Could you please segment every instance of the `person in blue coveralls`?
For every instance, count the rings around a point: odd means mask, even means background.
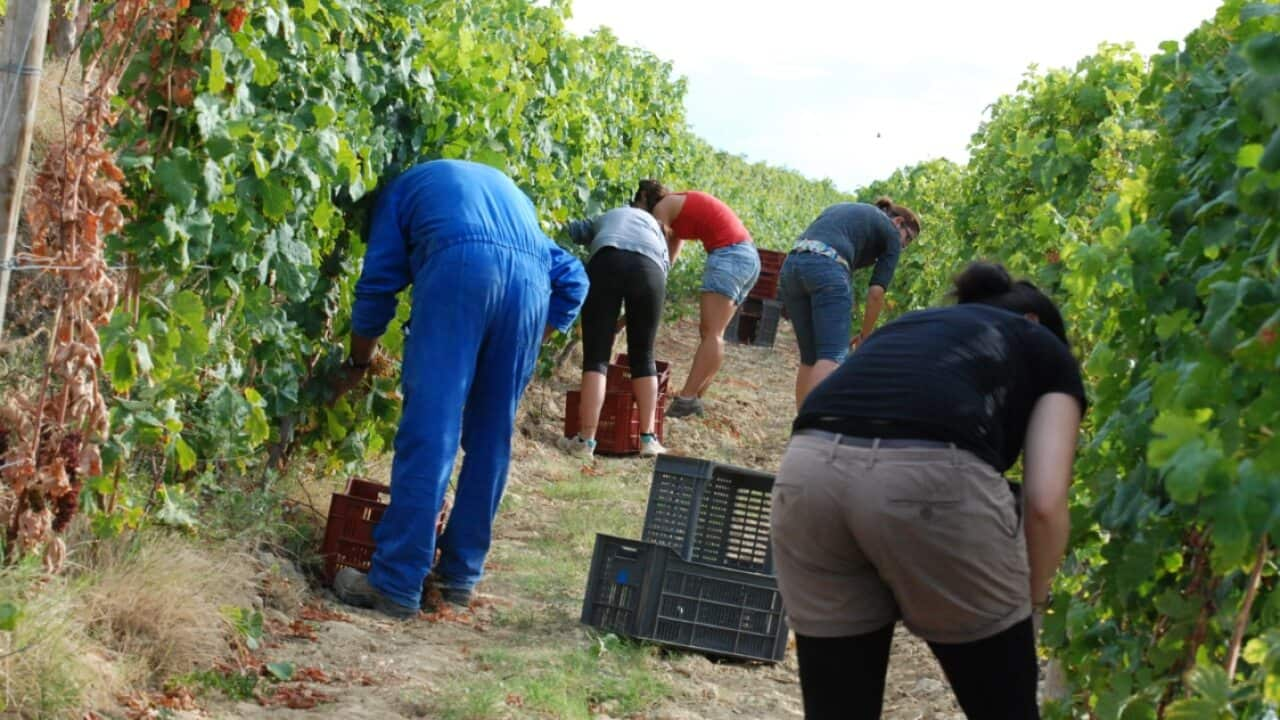
[[[532,201],[503,173],[482,164],[448,159],[420,163],[388,183],[374,203],[362,273],[355,289],[350,353],[336,391],[340,395],[361,381],[379,338],[395,314],[398,292],[412,284],[412,310],[402,365],[403,412],[395,439],[390,504],[374,532],[376,548],[368,575],[346,567],[335,576],[334,591],[347,604],[371,608],[404,620],[435,601],[423,592],[425,578],[450,605],[468,606],[490,546],[492,525],[506,483],[516,409],[533,372],[542,342],[555,330],[566,331],[575,321],[589,284],[582,264],[542,233]],[[459,444],[465,453],[448,524],[439,541],[439,561],[436,565],[436,523]]]

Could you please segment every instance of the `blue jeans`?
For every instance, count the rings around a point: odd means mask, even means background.
[[[759,277],[760,271],[760,263],[759,254],[752,242],[746,241],[714,250],[707,256],[702,284],[701,291],[719,294],[729,298],[736,304],[741,305],[751,291]]]
[[[492,523],[506,484],[516,409],[536,365],[549,302],[548,266],[545,257],[479,240],[443,247],[428,257],[414,280],[412,322],[405,346],[402,371],[403,411],[396,437],[391,480],[391,503],[374,531],[376,549],[368,577],[370,584],[401,605],[416,606],[436,552],[436,521],[460,444],[465,454],[447,527],[439,542],[441,556],[435,571],[443,587],[470,589],[480,580],[491,539]]]
[[[846,357],[851,336],[851,317],[853,306],[851,279],[847,270],[834,260],[816,253],[791,253],[785,260],[780,275],[780,295],[791,321],[799,347],[801,363],[812,367],[820,358],[840,363]]]

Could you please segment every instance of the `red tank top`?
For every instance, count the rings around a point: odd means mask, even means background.
[[[696,239],[701,241],[705,251],[709,253],[715,250],[750,240],[750,236],[742,222],[727,205],[712,195],[698,191],[687,191],[680,193],[686,197],[680,213],[671,225],[679,239]]]

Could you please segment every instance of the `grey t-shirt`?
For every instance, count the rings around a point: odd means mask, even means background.
[[[848,264],[852,271],[875,264],[869,284],[888,288],[894,274],[901,250],[901,235],[887,214],[874,205],[863,203],[840,203],[828,207],[807,228],[800,238],[822,242],[832,247]]]
[[[628,207],[621,207],[609,211],[592,219],[573,221],[568,226],[567,231],[571,241],[577,244],[590,246],[588,260],[605,246],[638,253],[656,263],[666,276],[670,268],[667,245],[661,225],[653,215],[646,210]]]

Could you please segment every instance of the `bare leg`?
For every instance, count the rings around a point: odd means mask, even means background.
[[[700,340],[689,375],[679,395],[686,398],[699,397],[706,391],[723,362],[724,354],[724,345],[723,334],[737,308],[730,298],[717,293],[703,292],[700,299]]]
[[[796,386],[796,406],[798,412],[809,392],[834,371],[839,365],[834,360],[820,359],[812,366],[801,365],[797,373]]]
[[[595,371],[585,371],[583,375],[580,393],[579,420],[579,436],[585,439],[594,439],[597,430],[606,388],[606,375]]]
[[[632,379],[633,392],[639,413],[639,433],[644,434],[654,434],[655,418],[658,390],[658,378],[653,376]]]

